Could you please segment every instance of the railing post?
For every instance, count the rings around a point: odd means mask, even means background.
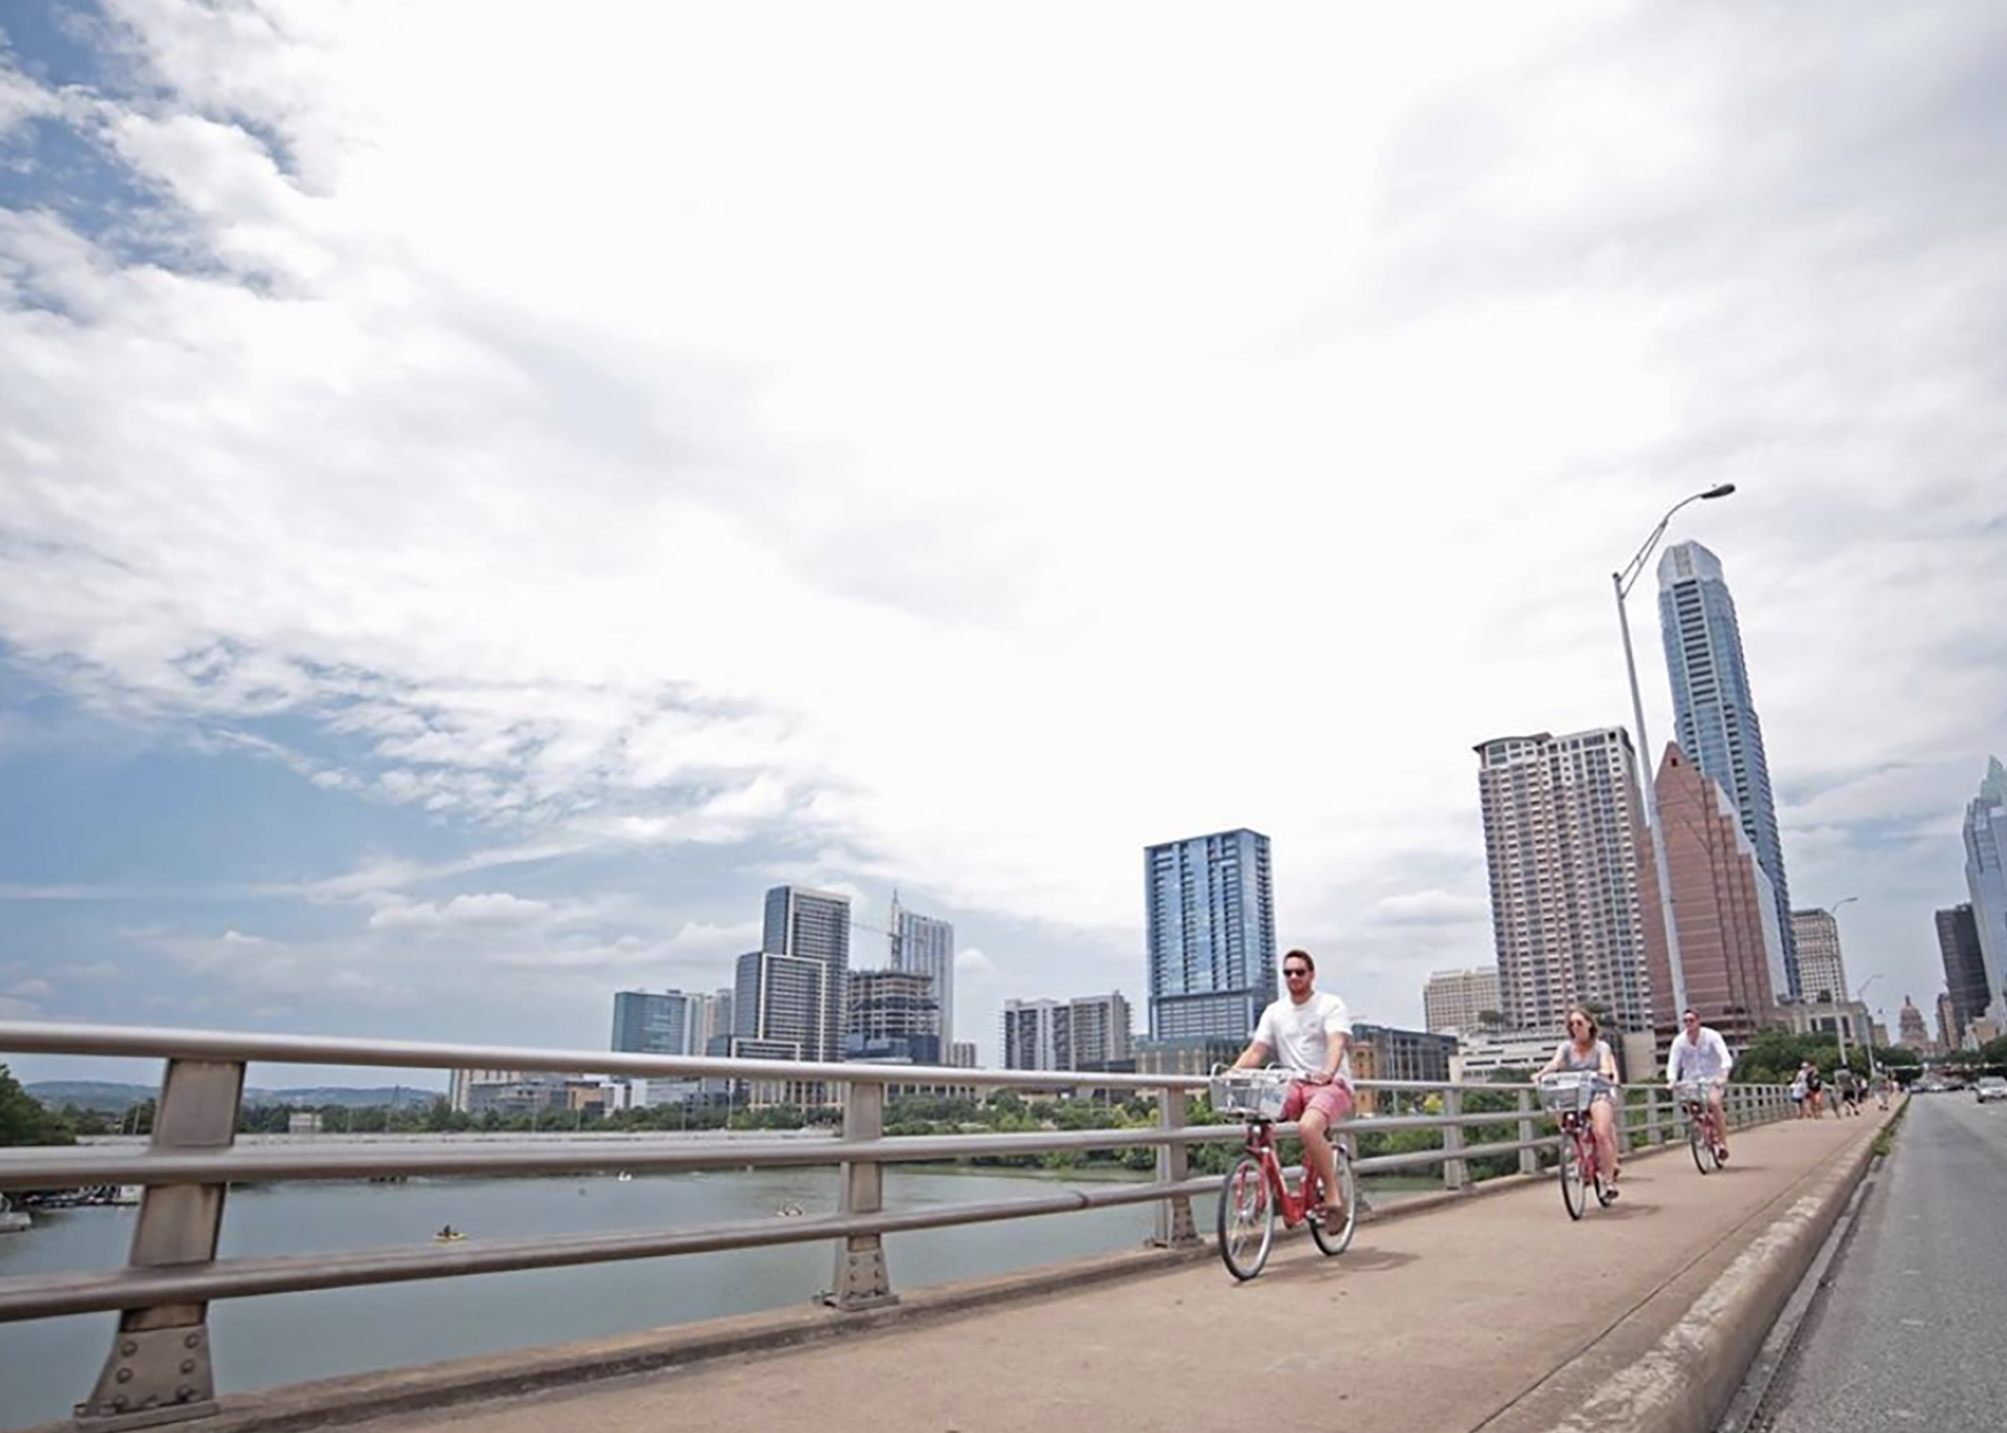
[[[1159,1202],[1156,1213],[1156,1227],[1151,1242],[1159,1248],[1195,1244],[1198,1240],[1189,1196],[1176,1196]],[[1168,1134],[1182,1130],[1187,1125],[1188,1097],[1185,1089],[1167,1086],[1159,1093],[1159,1127]],[[1157,1148],[1157,1177],[1160,1182],[1174,1182],[1186,1179],[1189,1173],[1189,1151],[1185,1143],[1168,1141]]]
[[[1461,1191],[1468,1187],[1468,1162],[1454,1156],[1465,1146],[1464,1129],[1460,1124],[1447,1124],[1443,1126],[1444,1176],[1445,1187],[1451,1191]],[[1454,1087],[1446,1087],[1444,1092],[1443,1113],[1446,1118],[1454,1119],[1462,1114],[1462,1091]]]
[[[833,1291],[824,1298],[829,1306],[846,1311],[857,1311],[898,1302],[891,1290],[880,1234],[846,1236],[837,1253]],[[878,1082],[853,1079],[847,1083],[844,1104],[843,1139],[847,1141],[878,1141],[883,1135],[884,1086]],[[882,1211],[883,1165],[875,1161],[845,1161],[839,1212],[846,1214],[868,1214]]]
[[[205,1302],[124,1309],[110,1353],[90,1398],[74,1407],[75,1423],[80,1430],[120,1430],[207,1416],[217,1411]],[[176,1058],[166,1064],[150,1147],[159,1153],[224,1151],[233,1144],[246,1067],[240,1062]],[[226,1184],[151,1185],[143,1192],[128,1262],[134,1268],[211,1262],[217,1253]]]
[[[1539,1173],[1539,1151],[1531,1146],[1530,1142],[1535,1138],[1535,1122],[1532,1114],[1533,1092],[1530,1088],[1519,1090],[1517,1097],[1517,1106],[1520,1114],[1518,1139],[1525,1145],[1519,1152],[1519,1168],[1522,1175],[1534,1176]]]

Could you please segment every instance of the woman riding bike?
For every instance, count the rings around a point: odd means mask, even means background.
[[[1604,1175],[1609,1198],[1616,1198],[1620,1161],[1616,1133],[1618,1069],[1610,1045],[1600,1037],[1600,1026],[1590,1011],[1578,1006],[1570,1010],[1567,1019],[1568,1038],[1559,1044],[1547,1065],[1536,1073],[1535,1078],[1564,1071],[1587,1071],[1609,1080],[1613,1088],[1597,1092],[1589,1110],[1597,1145],[1597,1161]]]

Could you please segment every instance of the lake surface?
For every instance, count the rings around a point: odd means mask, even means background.
[[[761,1249],[223,1301],[209,1307],[219,1393],[637,1330],[807,1303],[833,1284],[835,1242],[822,1241]],[[233,1189],[228,1196],[220,1249],[225,1258],[430,1244],[431,1233],[449,1222],[475,1239],[671,1228],[743,1219],[797,1204],[809,1215],[836,1212],[839,1174],[833,1167],[574,1178],[303,1183]],[[886,1236],[887,1258],[895,1291],[1139,1247],[1154,1230],[1154,1203]],[[89,1393],[110,1347],[117,1316],[106,1314],[0,1325],[0,1429],[64,1418]],[[131,1209],[36,1210],[31,1231],[0,1237],[0,1275],[116,1268],[126,1260],[134,1222]],[[1052,1175],[892,1168],[886,1173],[886,1207],[908,1209],[979,1201],[1025,1199],[1107,1183]],[[1212,1211],[1196,1200],[1194,1214],[1209,1223]]]

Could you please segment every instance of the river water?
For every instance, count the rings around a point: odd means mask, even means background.
[[[806,1303],[832,1284],[835,1243],[823,1241],[731,1252],[224,1301],[209,1308],[219,1393],[628,1331]],[[431,1233],[449,1222],[475,1239],[671,1228],[743,1219],[797,1205],[809,1215],[836,1211],[839,1172],[831,1167],[576,1178],[303,1183],[233,1189],[228,1195],[220,1253],[228,1258],[429,1244]],[[886,1236],[887,1258],[895,1290],[918,1287],[1138,1247],[1153,1231],[1156,1205],[1146,1204]],[[0,1429],[62,1418],[90,1391],[109,1348],[117,1316],[106,1314],[0,1325]],[[36,1211],[32,1230],[0,1237],[0,1275],[106,1269],[124,1264],[134,1224],[130,1208]],[[1093,1184],[1052,1175],[892,1168],[886,1171],[885,1206],[906,1209],[989,1200],[1027,1199]]]

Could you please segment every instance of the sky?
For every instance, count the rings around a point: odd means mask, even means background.
[[[1931,912],[1966,898],[1958,825],[1993,753],[2007,754],[2007,363],[2007,11],[1958,3],[1210,7],[1174,4],[745,6],[252,0],[0,0],[0,1017],[603,1049],[616,988],[717,989],[758,935],[763,891],[788,880],[849,892],[866,927],[900,901],[957,926],[958,1022],[992,1062],[1002,1001],[1123,991],[1145,1021],[1143,847],[1244,825],[1272,838],[1278,931],[1364,1019],[1419,1027],[1426,975],[1494,961],[1473,745],[1501,734],[1633,724],[1609,579],[1673,503],[1722,481],[1737,495],[1683,510],[1668,535],[1717,552],[1737,600],[1797,905],[1837,904],[1849,974],[1887,1018],[1943,985]],[[1652,749],[1672,735],[1651,573],[1630,603]],[[109,1063],[19,1057],[24,1079],[111,1072]],[[858,929],[853,964],[877,964],[880,936]]]

